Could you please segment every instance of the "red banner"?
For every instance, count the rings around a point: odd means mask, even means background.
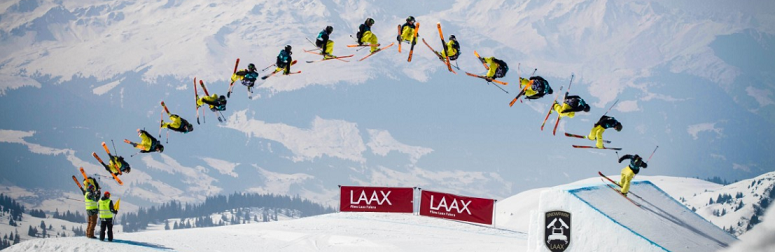
[[[366,187],[340,186],[340,212],[386,212],[409,213],[413,213],[413,188],[381,187]]]
[[[420,211],[420,215],[434,217],[464,221],[491,225],[493,221],[494,204],[495,200],[490,199],[467,197],[444,193],[428,191],[422,191],[421,196]]]

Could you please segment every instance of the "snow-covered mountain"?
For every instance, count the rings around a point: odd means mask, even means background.
[[[392,42],[395,26],[412,14],[421,24],[420,35],[438,48],[436,21],[442,24],[446,35],[455,34],[462,44],[461,69],[478,74],[485,71],[471,53],[500,57],[509,63],[507,94],[477,79],[448,73],[428,49],[419,44],[412,63],[392,49],[360,62],[332,61],[294,66],[303,74],[260,81],[255,99],[247,100],[244,87],[237,85],[227,107],[225,123],[217,123],[212,113],[205,111],[206,121],[187,135],[171,132],[163,154],[142,154],[128,159],[134,171],[122,177],[125,185],[120,187],[107,177],[100,177],[104,188],[125,199],[125,210],[175,200],[194,203],[208,196],[240,191],[295,195],[333,206],[338,196],[337,185],[414,186],[467,195],[503,199],[525,190],[569,183],[595,175],[595,171],[617,171],[625,165],[614,162],[620,153],[575,150],[568,145],[591,142],[550,135],[537,129],[550,103],[549,98],[506,106],[516,93],[516,75],[526,76],[534,67],[558,92],[575,73],[571,91],[593,103],[593,111],[561,122],[557,131],[584,134],[617,98],[620,103],[609,112],[626,126],[622,132],[609,131],[604,136],[626,152],[647,155],[658,145],[659,149],[641,175],[746,179],[772,171],[773,99],[773,30],[775,2],[711,3],[700,1],[628,1],[580,0],[560,2],[532,1],[457,1],[453,3],[404,1],[175,1],[147,2],[125,1],[15,0],[0,3],[0,153],[0,191],[40,210],[81,209],[80,194],[69,178],[82,166],[90,174],[106,174],[91,156],[91,152],[102,154],[99,142],[117,141],[114,151],[126,157],[136,152],[121,139],[137,140],[135,129],[145,128],[155,135],[163,99],[174,113],[194,122],[192,78],[204,79],[212,92],[223,94],[236,57],[261,67],[273,64],[275,55],[286,44],[293,45],[296,60],[318,59],[300,49],[313,47],[303,38],[312,38],[327,25],[334,26],[335,54],[366,54],[345,47],[357,27],[368,16],[377,20],[374,30],[382,41]],[[715,207],[703,208],[708,196],[685,197],[687,204],[712,214]],[[721,226],[738,226],[735,221]]]

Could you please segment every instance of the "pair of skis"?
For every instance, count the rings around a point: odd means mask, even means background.
[[[227,94],[227,98],[230,98],[230,94],[232,93],[232,89],[235,81],[231,81],[229,85],[228,91]],[[235,66],[233,72],[233,74],[236,74],[240,60],[238,57],[236,60]],[[249,96],[251,95],[250,88],[249,86],[248,88]]]
[[[601,179],[606,185],[607,186],[636,206],[641,207],[643,206],[629,198],[619,190],[615,187],[621,188],[621,185],[603,174],[599,170],[598,174],[602,177]],[[628,194],[632,195],[642,200],[644,199],[632,192],[628,192]],[[612,186],[616,184],[616,187]]]
[[[97,152],[93,152],[92,154],[95,159],[104,167],[109,167],[109,166],[105,164],[101,158],[95,153]],[[108,155],[109,158],[113,158],[105,142],[102,142],[102,146]],[[117,183],[120,185],[123,185],[123,182],[118,178],[116,174],[109,172]],[[122,174],[121,170],[117,167],[112,167],[115,168],[119,174],[120,175]],[[85,178],[87,176],[81,167],[81,171]]]
[[[488,81],[489,82],[493,82],[502,85],[509,85],[507,84],[509,83],[498,80],[491,78],[485,77],[487,76],[478,75],[471,73],[467,72],[465,73],[469,76],[480,78]],[[473,50],[476,57],[480,60],[485,68],[485,69],[489,71],[489,67],[485,62],[483,58],[479,55],[477,51]],[[494,85],[503,91],[507,93],[509,92],[500,87],[496,85]]]
[[[422,40],[425,45],[434,53],[437,57],[441,59],[443,63],[447,66],[449,71],[455,74],[457,73],[452,69],[452,68],[449,57],[448,56],[446,52],[446,43],[443,34],[440,22],[438,24],[437,22],[437,27],[441,41],[442,45],[442,49],[444,53],[443,55],[432,48],[424,39],[424,37]],[[459,68],[456,69],[460,70]]]
[[[330,57],[326,57],[326,56],[322,50],[322,48],[316,48],[309,50],[303,49],[304,52],[323,56],[323,58],[319,60],[310,60],[305,62],[309,63],[313,63],[325,61],[330,60],[337,60],[345,62],[349,62],[348,60],[344,60],[345,58],[349,58],[354,56],[354,54],[342,56],[327,55]],[[304,38],[309,42],[314,46],[317,47],[317,45],[308,38]]]
[[[72,178],[76,184],[80,189],[84,190],[83,186],[80,182],[76,177],[77,176],[73,175]],[[88,179],[88,177],[83,168],[84,167],[80,167],[80,171],[84,179],[84,181]]]
[[[200,106],[198,105],[199,97],[197,89],[197,86],[196,77],[194,77],[194,81],[195,99],[196,109],[197,123],[200,124],[199,115],[199,110]],[[224,122],[225,118],[220,111],[216,112],[217,111],[213,111],[216,115],[217,118],[219,122]],[[209,96],[209,92],[208,92],[204,83],[202,80],[199,80],[199,83],[204,92],[206,96]],[[206,103],[202,106],[207,105]],[[204,113],[203,112],[203,117],[204,117]],[[203,119],[204,122],[204,118]]]
[[[411,44],[410,50],[407,62],[411,62],[413,55],[413,50],[415,45],[417,41],[417,37],[418,31],[420,27],[420,23],[418,21],[415,26],[416,26],[413,33]],[[402,43],[401,38],[402,32],[401,25],[398,25],[398,52],[401,53],[401,45]]]
[[[541,126],[541,131],[543,131],[546,122],[554,109],[554,105],[557,104],[561,104],[557,102],[557,99],[562,90],[562,86],[560,90],[555,97],[552,104],[551,104],[548,112]],[[553,131],[553,135],[557,134],[556,133],[557,128],[559,124],[561,117],[560,113],[558,111],[558,115]],[[572,81],[575,75],[572,75],[569,85],[568,89],[566,91],[566,96],[569,91],[571,87],[572,83]],[[563,101],[564,103],[565,98],[564,96]]]
[[[262,80],[266,80],[268,78],[274,76],[276,73],[281,72],[276,69],[273,72],[265,76],[261,77]],[[296,72],[291,72],[285,75],[299,74],[302,72],[300,71],[294,71]],[[291,66],[295,65],[297,62],[297,60],[294,60],[291,62]]]
[[[514,99],[509,103],[509,106],[512,107],[515,103],[521,96],[525,94],[526,90],[530,85],[530,83],[528,83],[528,84],[524,86]],[[522,79],[520,75],[520,65],[522,64],[518,64],[517,72],[518,76],[518,80],[520,84],[520,87],[522,84]],[[530,75],[533,76],[537,70],[537,68],[535,68],[533,73]]]
[[[395,42],[392,42],[392,43],[373,52],[372,52],[357,61],[362,61],[377,53],[385,50],[386,49],[395,45]],[[347,47],[360,47],[364,48],[366,47],[370,47],[373,45],[362,45],[354,44],[352,45],[347,45]],[[380,44],[376,44],[375,46],[380,46]]]

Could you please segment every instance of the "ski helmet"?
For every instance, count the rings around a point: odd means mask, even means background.
[[[375,23],[374,19],[370,18],[367,18],[365,22],[365,24],[370,26],[374,24]]]
[[[159,152],[160,153],[162,153],[164,150],[164,146],[162,144],[158,144],[157,149]]]
[[[110,198],[110,194],[111,195],[109,191],[107,191],[104,193],[104,197],[106,198]]]
[[[124,169],[126,170],[122,172],[126,173],[130,173],[131,171],[131,167],[128,167],[128,166]]]
[[[251,71],[256,71],[256,68],[254,64],[252,63],[251,62],[248,66],[248,70]]]
[[[622,130],[623,126],[621,123],[617,122],[617,123],[614,127],[617,132],[620,132]]]
[[[455,35],[450,35],[449,38],[449,40],[453,40],[456,41],[456,39]]]
[[[327,26],[325,29],[325,31],[329,34],[331,34],[333,31],[333,27],[331,26]]]
[[[406,18],[406,21],[409,22],[414,22],[415,20],[416,19],[412,16],[410,16]]]
[[[590,106],[588,104],[584,104],[583,109],[584,112],[589,112],[590,110]]]
[[[291,45],[286,45],[284,49],[285,51],[290,52],[291,52],[292,48]]]

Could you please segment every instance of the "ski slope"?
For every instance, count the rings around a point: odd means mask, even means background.
[[[504,200],[497,204],[495,226],[484,226],[408,214],[366,213],[337,213],[284,221],[168,231],[152,231],[136,233],[117,233],[113,244],[80,237],[30,240],[13,246],[7,251],[71,251],[96,250],[127,251],[157,251],[161,250],[180,251],[549,251],[544,244],[543,213],[547,211],[562,210],[572,213],[570,244],[567,251],[717,251],[735,243],[737,239],[692,212],[650,181],[635,181],[631,190],[644,199],[634,199],[644,207],[640,208],[623,198],[596,179],[588,179],[571,184],[527,191]]]

